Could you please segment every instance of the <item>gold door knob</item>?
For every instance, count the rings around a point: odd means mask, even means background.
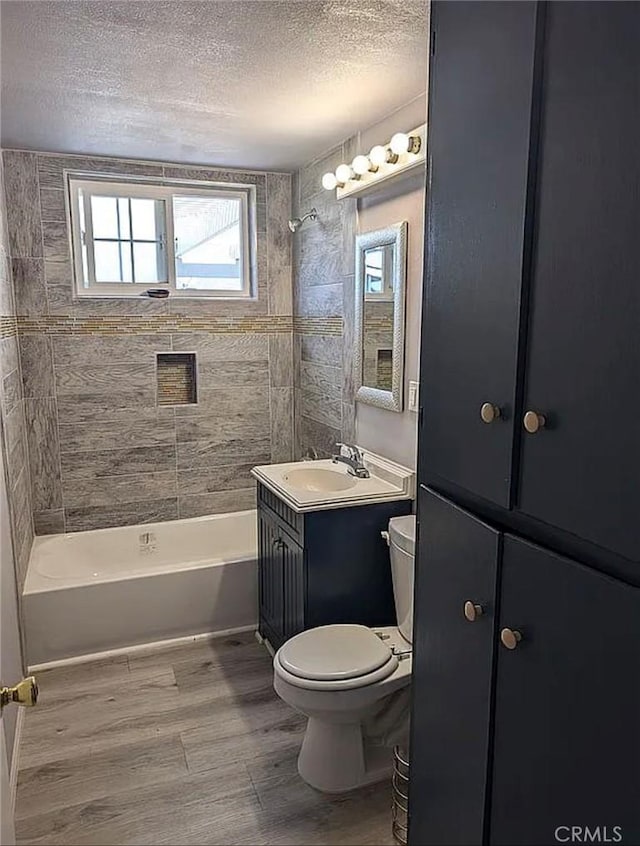
[[[31,676],[23,679],[16,685],[12,687],[0,687],[0,710],[6,705],[13,702],[23,706],[30,707],[36,705],[38,698],[38,688],[35,677]]]
[[[524,428],[528,433],[535,434],[539,429],[544,428],[546,424],[546,420],[545,416],[534,411],[530,410],[525,413],[523,420]]]
[[[468,600],[464,604],[464,615],[466,619],[470,622],[475,622],[478,617],[482,616],[483,612],[483,607],[479,604],[475,604]]]
[[[500,635],[502,644],[508,649],[512,650],[517,647],[522,638],[522,635],[519,631],[508,628],[503,628]]]
[[[489,424],[493,422],[501,417],[501,408],[488,402],[486,402],[481,406],[480,413],[481,418],[484,423]]]

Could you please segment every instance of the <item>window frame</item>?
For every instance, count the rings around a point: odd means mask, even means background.
[[[237,183],[219,183],[189,180],[167,180],[159,178],[140,178],[65,171],[67,216],[74,281],[74,296],[80,299],[93,298],[125,298],[138,297],[155,288],[167,289],[171,297],[194,299],[242,300],[257,299],[253,258],[256,254],[256,185]],[[164,214],[164,252],[165,280],[151,283],[121,282],[96,282],[92,247],[91,212],[85,218],[87,233],[87,263],[90,283],[85,287],[82,248],[84,246],[81,229],[79,197],[82,190],[85,198],[94,195],[161,200]],[[215,197],[231,198],[240,201],[241,274],[242,288],[238,291],[220,289],[208,290],[176,287],[176,255],[172,200],[174,196]]]

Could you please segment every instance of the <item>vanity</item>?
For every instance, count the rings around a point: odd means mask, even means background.
[[[291,636],[309,628],[336,623],[357,623],[368,626],[395,625],[395,614],[388,546],[383,535],[391,517],[411,513],[414,494],[414,472],[366,451],[362,460],[369,473],[369,478],[356,478],[346,466],[329,460],[305,461],[255,467],[252,472],[258,483],[259,633],[275,651]]]

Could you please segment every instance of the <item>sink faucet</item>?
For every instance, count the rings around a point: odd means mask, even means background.
[[[362,455],[357,446],[348,444],[338,443],[336,445],[340,452],[332,457],[333,463],[346,463],[348,473],[359,478],[369,478],[370,474],[368,470],[364,465]],[[342,456],[342,449],[346,450],[347,454]]]

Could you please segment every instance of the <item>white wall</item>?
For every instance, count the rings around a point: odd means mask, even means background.
[[[379,229],[403,220],[408,221],[408,240],[405,343],[405,410],[400,414],[356,402],[356,443],[410,467],[416,466],[417,440],[417,414],[406,410],[408,395],[408,381],[418,379],[423,265],[425,170],[421,168],[370,195],[358,200],[357,232],[362,233]],[[396,131],[407,131],[426,122],[426,95],[416,99],[381,122],[362,133],[357,143],[358,151],[368,151],[374,144],[385,143]]]

